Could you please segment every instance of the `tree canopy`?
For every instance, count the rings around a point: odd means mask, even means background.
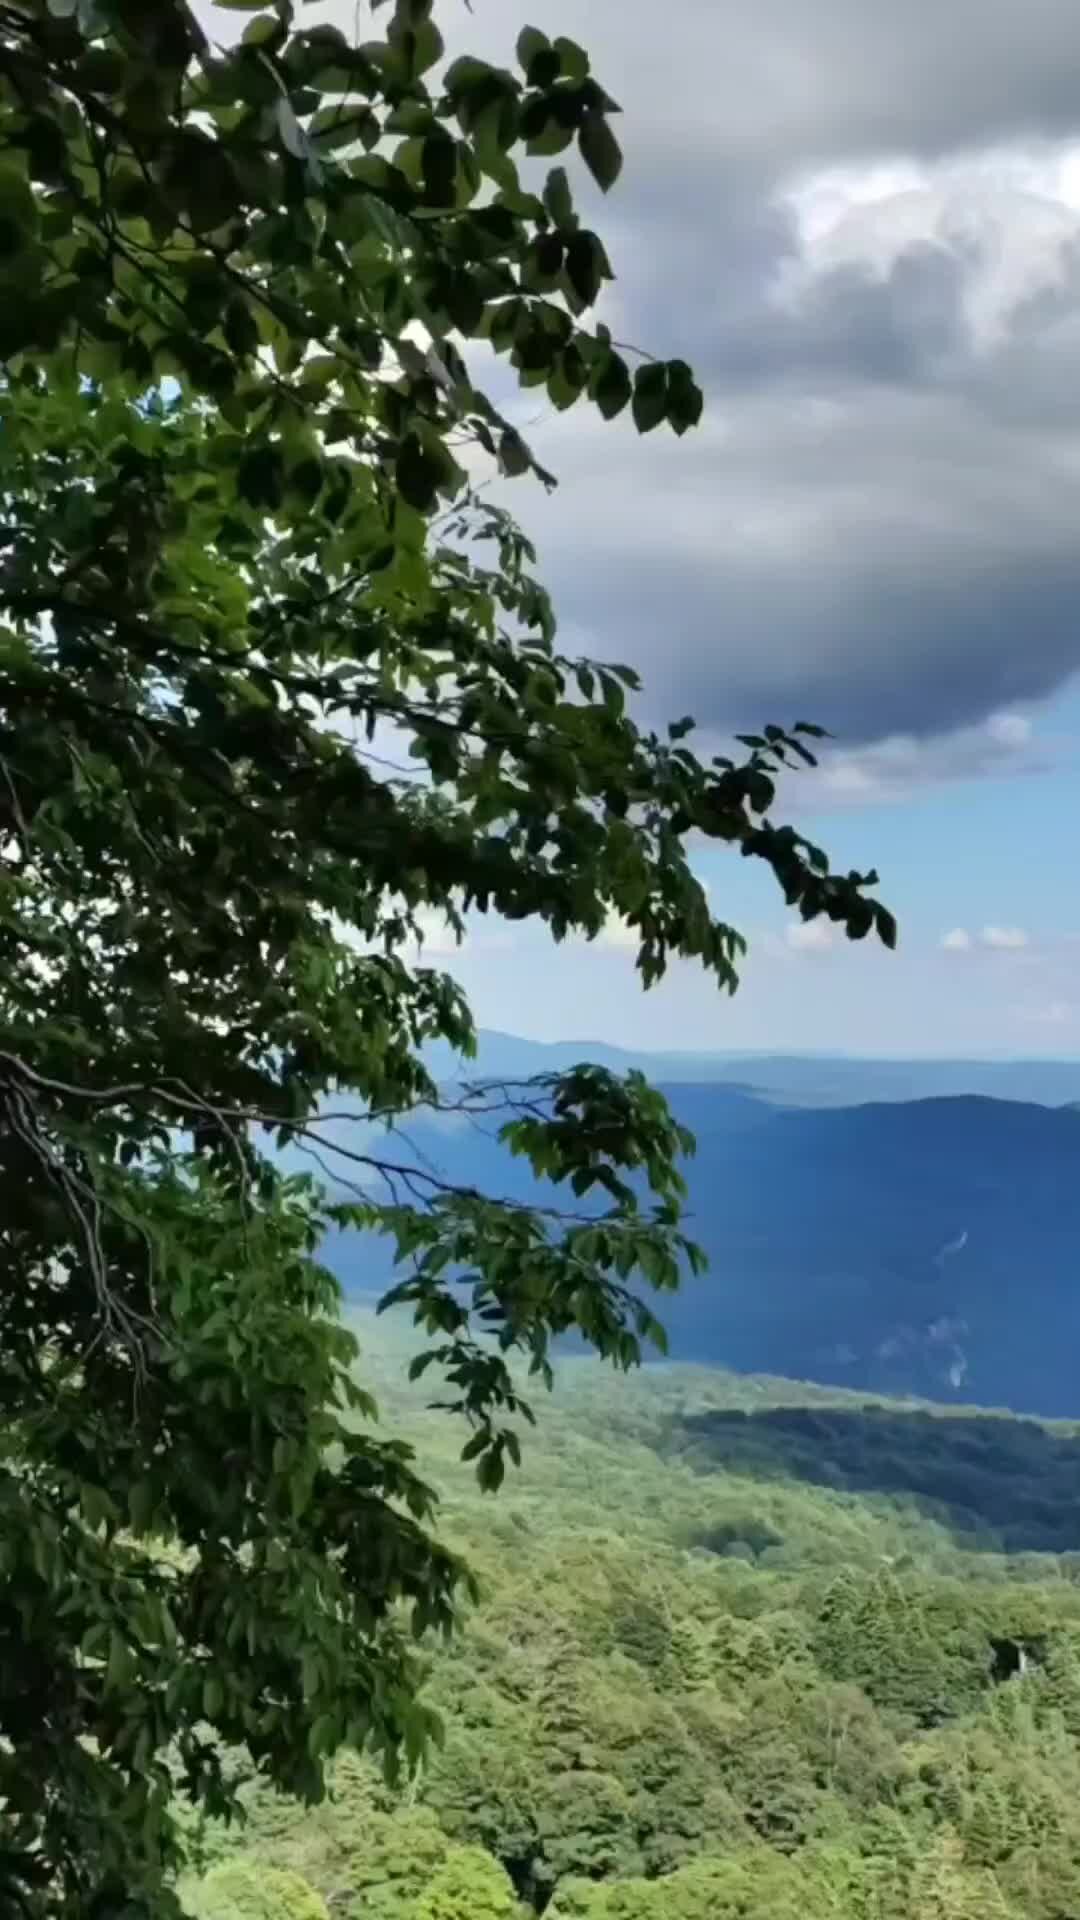
[[[302,1140],[318,1155],[334,1103],[388,1121],[439,1099],[423,1051],[437,1037],[469,1055],[473,1018],[454,979],[411,958],[423,914],[490,913],[590,939],[615,911],[633,928],[645,986],[682,955],[734,988],[741,937],[713,913],[689,856],[696,835],[768,864],[795,910],[894,941],[871,874],[833,874],[823,853],[770,817],[778,768],[812,758],[813,725],[767,726],[738,759],[695,757],[687,718],[658,735],[634,719],[635,674],[562,654],[528,540],[482,487],[488,473],[553,480],[476,380],[500,361],[557,409],[579,402],[647,431],[692,429],[703,404],[689,367],[622,349],[592,311],[612,268],[555,157],[571,148],[605,191],[620,171],[612,102],[577,45],[524,28],[515,72],[445,53],[429,0],[397,0],[366,44],[296,21],[291,1],[221,0],[222,45],[179,0],[2,0],[0,41],[0,1240],[7,1280],[0,1303],[0,1794],[6,1806],[2,1896],[28,1913],[161,1915],[180,1856],[174,1789],[219,1814],[235,1799],[225,1752],[243,1747],[275,1782],[317,1797],[327,1756],[345,1742],[413,1760],[433,1733],[413,1637],[452,1624],[467,1572],[432,1534],[433,1501],[402,1441],[380,1436],[317,1247],[335,1219],[388,1232],[486,1488],[517,1453],[514,1350],[545,1378],[551,1339],[572,1328],[623,1367],[660,1331],[638,1287],[672,1287],[695,1252],[681,1230],[679,1157],[690,1145],[646,1082],[586,1067],[508,1098],[507,1138],[572,1195],[562,1217],[447,1188],[391,1145],[350,1150],[358,1197],[347,1203],[281,1170],[275,1149]]]
[[[570,1355],[560,1364],[550,1416],[531,1438],[526,1468],[493,1506],[460,1462],[457,1420],[429,1412],[405,1372],[418,1338],[404,1321],[356,1308],[354,1320],[396,1430],[414,1437],[443,1501],[442,1514],[483,1583],[483,1598],[446,1647],[433,1648],[428,1692],[448,1730],[417,1778],[390,1786],[363,1755],[339,1753],[321,1806],[298,1806],[251,1779],[241,1787],[249,1817],[238,1831],[207,1822],[184,1896],[197,1920],[233,1920],[214,1906],[226,1864],[258,1860],[263,1885],[282,1869],[322,1897],[337,1920],[416,1920],[465,1885],[470,1920],[502,1912],[523,1920],[943,1920],[1059,1920],[1080,1910],[1074,1805],[1080,1788],[1080,1520],[1057,1552],[1018,1552],[974,1511],[900,1491],[838,1490],[829,1445],[819,1446],[813,1477],[792,1475],[789,1460],[683,1448],[703,1411],[736,1414],[766,1442],[779,1412],[833,1413],[869,1440],[873,1411],[862,1394],[676,1364],[620,1380],[594,1359]],[[901,1401],[887,1411],[936,1465],[949,1461],[959,1497],[977,1457],[1001,1501],[1024,1507],[1031,1422],[1002,1416],[977,1421],[944,1407],[920,1416]],[[1076,1456],[1080,1438],[1062,1425],[1053,1436]]]

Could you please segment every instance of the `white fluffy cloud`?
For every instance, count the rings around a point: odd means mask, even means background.
[[[800,773],[797,782],[790,782],[784,799],[803,808],[887,805],[905,801],[915,789],[939,789],[972,778],[1013,776],[1048,771],[1069,748],[1047,731],[1037,733],[1030,718],[1015,712],[994,713],[985,721],[942,737],[919,738],[913,735],[893,735],[858,749],[824,749],[816,773]]]
[[[1029,935],[1025,929],[1014,926],[987,925],[980,934],[981,943],[990,950],[1015,951],[1026,949],[1030,943]]]
[[[825,920],[817,920],[806,923],[792,922],[786,927],[785,937],[788,948],[797,953],[823,953],[831,950],[835,943],[834,931],[831,923]]]
[[[1027,950],[1031,946],[1030,936],[1026,929],[1016,926],[988,924],[975,934],[962,927],[955,927],[943,935],[939,944],[943,950],[950,952],[969,952],[977,946],[990,951],[1017,952]]]

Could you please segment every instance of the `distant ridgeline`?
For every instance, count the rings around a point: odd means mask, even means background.
[[[1080,1060],[1041,1059],[1027,1060],[872,1059],[850,1056],[680,1052],[660,1053],[587,1041],[536,1042],[484,1029],[479,1034],[478,1058],[468,1071],[475,1078],[518,1078],[560,1070],[586,1059],[621,1073],[637,1067],[656,1083],[725,1083],[777,1104],[828,1107],[972,1095],[1054,1106],[1080,1102]],[[448,1081],[461,1078],[461,1060],[442,1041],[429,1048],[428,1065],[437,1079]]]
[[[752,1089],[716,1080],[680,1080],[664,1087],[677,1116],[698,1136],[698,1155],[688,1166],[692,1233],[710,1256],[709,1272],[658,1304],[673,1356],[880,1392],[1011,1408],[1051,1416],[1080,1415],[1080,1110],[985,1097],[960,1096],[849,1107],[784,1106]],[[495,1123],[419,1114],[404,1128],[403,1145],[446,1179],[516,1198],[537,1197],[537,1184],[494,1138]],[[326,1257],[353,1298],[368,1298],[386,1285],[391,1271],[386,1247],[346,1234],[327,1245]],[[815,1063],[827,1088],[836,1072],[873,1076],[904,1063],[773,1062],[777,1075],[799,1067],[803,1098],[810,1099]],[[536,1072],[547,1051],[514,1042],[485,1052],[483,1071]],[[1051,1065],[978,1070],[988,1074],[1041,1074],[1061,1090],[1080,1069]],[[933,1063],[912,1063],[902,1070],[918,1076]]]

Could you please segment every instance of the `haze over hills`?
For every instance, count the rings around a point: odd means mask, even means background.
[[[872,1391],[1011,1407],[1027,1412],[1069,1417],[1080,1411],[1080,1108],[967,1093],[907,1101],[898,1094],[859,1106],[808,1103],[816,1072],[828,1097],[847,1072],[852,1083],[961,1078],[961,1063],[808,1060],[753,1062],[773,1072],[775,1085],[669,1079],[663,1087],[675,1113],[697,1135],[698,1155],[687,1165],[692,1235],[707,1250],[709,1271],[659,1303],[674,1357]],[[498,1144],[496,1121],[419,1114],[403,1130],[408,1149],[445,1179],[516,1199],[537,1198],[537,1182]],[[328,1245],[327,1257],[353,1298],[371,1297],[391,1276],[385,1244],[346,1234]],[[579,1048],[542,1049],[506,1042],[503,1060],[486,1035],[479,1068],[511,1076],[544,1055],[552,1067],[582,1056]],[[1024,1072],[1063,1093],[1080,1069],[1056,1062],[978,1067],[983,1081]],[[782,1103],[780,1089],[791,1068],[799,1071],[804,1104]]]
[[[1080,1100],[1080,1060],[1046,1059],[1012,1059],[870,1058],[821,1054],[770,1054],[727,1052],[651,1052],[644,1048],[624,1048],[588,1040],[544,1043],[490,1030],[480,1031],[477,1061],[465,1064],[444,1044],[430,1050],[427,1063],[439,1079],[529,1077],[589,1060],[623,1073],[636,1067],[661,1083],[718,1082],[740,1086],[776,1103],[819,1107],[975,1095],[1056,1106]]]

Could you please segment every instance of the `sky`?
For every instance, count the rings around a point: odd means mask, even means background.
[[[703,425],[682,440],[604,422],[584,406],[558,416],[527,392],[518,414],[537,455],[561,480],[552,497],[522,480],[507,497],[537,544],[567,649],[630,662],[642,672],[649,721],[695,713],[706,749],[737,729],[812,718],[834,736],[820,773],[784,788],[784,809],[842,865],[875,866],[902,933],[895,956],[793,925],[768,877],[718,851],[699,858],[716,911],[750,938],[742,987],[731,1000],[682,964],[645,997],[622,935],[552,951],[540,932],[476,925],[459,951],[432,925],[425,956],[461,976],[481,1024],[532,1035],[674,1047],[980,1055],[1080,1054],[1080,676],[1080,25],[1073,0],[758,0],[746,7],[705,0],[436,0],[448,44],[507,62],[525,21],[586,45],[597,77],[620,103],[625,172],[610,198],[581,198],[608,244],[617,279],[599,311],[617,338],[690,360],[706,391]],[[310,14],[354,28],[355,0],[327,0]]]

